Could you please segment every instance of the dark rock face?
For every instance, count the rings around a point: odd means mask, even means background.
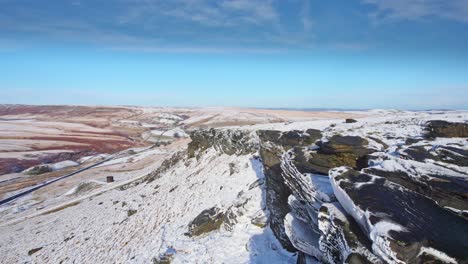
[[[357,120],[349,118],[350,119],[345,119],[345,123],[356,123],[357,121]]]
[[[345,261],[351,261],[355,263],[379,263],[380,259],[371,253],[369,241],[352,219],[346,217],[344,213],[336,213],[343,209],[336,209],[340,205],[330,204],[330,214],[324,204],[336,201],[327,176],[316,175],[312,176],[305,173],[316,173],[327,175],[329,169],[346,164],[357,167],[360,160],[375,150],[367,149],[367,140],[357,137],[350,137],[334,136],[324,143],[318,142],[319,149],[315,151],[307,148],[321,137],[321,133],[310,129],[304,133],[293,131],[286,133],[275,131],[258,131],[261,144],[260,152],[264,164],[267,187],[267,204],[270,209],[270,225],[275,235],[288,250],[298,250],[303,255],[297,261],[317,259],[326,263],[341,263]],[[323,207],[327,214],[318,213]]]
[[[207,209],[203,211],[194,219],[189,223],[188,228],[188,232],[184,234],[189,237],[198,236],[219,229],[223,223],[224,219],[224,213],[218,207],[212,207],[214,208]]]
[[[356,168],[358,163],[359,158],[354,155],[350,153],[336,154],[323,154],[319,152],[308,151],[303,149],[296,148],[294,151],[294,160],[295,164],[300,172],[305,173],[316,173],[324,175],[328,175],[328,171],[332,168],[339,166],[344,165]]]
[[[426,126],[426,130],[427,134],[425,135],[429,138],[442,137],[468,137],[468,123],[455,123],[439,120],[434,120],[428,122]]]
[[[299,252],[298,255],[296,264],[308,264],[317,263],[317,259],[313,257],[302,252]]]
[[[383,263],[380,259],[371,252],[371,243],[354,220],[346,214],[346,213],[339,203],[335,202],[336,203],[325,203],[320,207],[319,216],[319,225],[321,233],[320,242],[320,249],[323,253],[323,259],[328,263]]]
[[[317,140],[322,137],[321,131],[313,129],[309,129],[304,132],[302,131],[295,130],[284,132],[277,131],[271,130],[263,130],[257,131],[258,136],[260,137],[261,141],[266,142],[270,142],[278,146],[288,149],[294,147],[298,147],[305,146],[313,144]]]
[[[289,212],[288,203],[287,205],[288,198],[291,192],[285,184],[281,175],[282,171],[280,165],[280,156],[282,152],[282,149],[274,145],[262,143],[260,150],[260,154],[264,165],[264,172],[266,176],[265,180],[266,188],[266,204],[270,211],[269,224],[275,236],[280,242],[283,247],[289,251],[296,251],[296,250],[291,243],[285,232],[284,223],[284,218]],[[261,140],[263,135],[259,134]],[[271,135],[269,132],[267,135]]]
[[[316,151],[311,151],[298,148],[294,148],[295,156],[295,163],[299,171],[306,173],[306,172],[327,175],[330,169],[341,166],[347,166],[355,168],[367,167],[367,155],[375,151],[375,150],[367,148],[368,142],[367,140],[359,137],[347,136],[333,136],[326,142],[319,142],[317,145],[321,148]]]
[[[289,213],[288,198],[291,192],[285,184],[281,174],[279,159],[276,160],[277,157],[272,157],[272,154],[265,151],[261,154],[263,158],[269,160],[269,164],[264,162],[265,166],[264,172],[267,176],[265,181],[266,187],[266,205],[270,212],[269,219],[269,224],[275,236],[286,250],[293,252],[296,250],[291,243],[285,232],[284,221],[285,216]]]
[[[349,136],[333,136],[326,141],[315,143],[319,147],[313,149],[300,145],[292,148],[279,159],[280,167],[277,173],[281,175],[285,184],[291,194],[289,198],[289,213],[277,217],[281,218],[285,215],[285,230],[293,245],[301,254],[300,262],[314,257],[324,263],[381,263],[399,261],[410,263],[421,263],[425,261],[443,262],[437,251],[459,261],[466,261],[468,256],[464,253],[462,244],[467,245],[468,227],[465,216],[442,208],[446,206],[462,211],[467,209],[467,182],[464,178],[434,174],[412,176],[402,171],[384,171],[368,165],[370,159],[378,159],[383,154],[371,154],[377,150],[368,148],[368,141],[364,138]],[[466,167],[466,150],[453,146],[439,146],[426,148],[419,145],[400,151],[401,157],[420,162],[430,159],[434,161]],[[323,200],[325,190],[320,190],[323,186],[317,185],[306,177],[307,173],[328,174],[329,170],[341,166],[347,166],[359,170],[364,169],[368,174],[350,170],[356,173],[351,179],[346,179],[338,189],[340,203],[335,203],[333,192],[328,201]],[[349,203],[363,211],[358,218],[353,214],[354,209],[349,209]],[[321,237],[318,245],[314,243],[317,236]],[[348,205],[346,213],[341,204]],[[348,202],[342,197],[350,197]],[[433,248],[436,252],[428,253]],[[455,174],[459,172],[452,168]],[[366,216],[365,211],[371,213]],[[444,223],[435,227],[440,222]]]
[[[131,209],[127,211],[127,216],[129,217],[137,213],[137,210],[135,210]]]
[[[468,192],[468,183],[465,179],[453,177],[446,177],[439,175],[433,175],[433,177],[421,177],[417,180],[406,173],[402,171],[385,171],[374,168],[364,169],[364,172],[374,175],[384,177],[386,180],[402,186],[410,190],[424,195],[432,199],[438,203],[440,207],[449,207],[461,210],[468,210],[467,194]]]
[[[387,180],[428,197],[434,200],[442,207],[448,207],[460,210],[468,210],[467,194],[468,192],[468,181],[462,176],[464,167],[468,167],[468,154],[466,150],[450,146],[435,146],[418,145],[411,146],[399,152],[400,157],[414,161],[412,166],[416,167],[422,166],[426,163],[432,164],[437,163],[441,169],[446,169],[446,172],[454,175],[427,172],[422,174],[413,171],[414,176],[401,170],[386,171],[376,168],[370,168],[364,169],[364,172],[386,178]],[[448,167],[451,165],[456,165],[459,167]]]
[[[356,166],[358,158],[374,151],[367,149],[367,140],[357,137],[340,137],[336,136],[326,143],[317,143],[321,148],[326,145],[325,151],[319,148],[316,152],[307,148],[313,141],[301,141],[307,144],[300,143],[290,150],[291,143],[274,144],[274,138],[281,138],[280,134],[268,133],[266,143],[262,141],[261,151],[265,167],[265,172],[273,167],[273,172],[266,173],[268,182],[273,174],[277,181],[269,194],[271,198],[281,197],[281,202],[270,204],[274,213],[271,217],[270,227],[284,228],[276,235],[280,241],[288,239],[292,246],[302,254],[298,261],[306,262],[315,259],[325,263],[342,263],[346,261],[354,263],[381,263],[380,259],[373,254],[370,249],[370,240],[366,237],[352,218],[348,217],[339,204],[335,203],[336,199],[327,176],[310,174],[308,173],[319,171],[326,175],[329,169],[346,162]],[[317,166],[317,157],[322,157],[321,164]],[[289,208],[283,206],[287,200]]]
[[[443,146],[432,148],[428,150],[423,146],[411,146],[403,151],[403,154],[405,154],[410,158],[417,161],[421,162],[425,162],[426,159],[452,164],[460,166],[468,167],[468,151],[463,149],[458,148],[449,146]]]
[[[280,242],[284,248],[290,251],[298,251],[292,244],[285,231],[284,220],[286,216],[290,211],[288,203],[288,198],[292,193],[290,187],[287,186],[283,177],[283,171],[281,167],[281,158],[285,150],[295,146],[306,146],[312,144],[321,137],[321,132],[317,130],[308,130],[304,132],[296,131],[290,131],[285,133],[278,131],[265,130],[261,131],[256,131],[261,143],[260,152],[264,166],[264,172],[266,176],[266,203],[270,212],[269,219],[270,226],[275,236]]]
[[[44,247],[38,247],[40,248],[35,248],[28,251],[28,255],[30,256],[39,251]]]
[[[331,181],[340,204],[346,204],[345,209],[359,224],[366,235],[372,240],[374,251],[378,251],[380,255],[390,262],[401,261],[408,263],[421,263],[423,256],[424,248],[432,248],[460,261],[464,262],[468,260],[468,252],[465,247],[468,243],[468,227],[467,220],[447,210],[442,209],[439,205],[432,200],[422,195],[404,188],[384,178],[343,168],[334,169],[330,174]]]
[[[367,149],[368,142],[367,140],[357,136],[342,136],[336,135],[331,137],[328,141],[320,144],[320,152],[323,154],[332,154],[351,153],[357,156],[363,156],[371,153],[374,151]]]
[[[259,148],[255,144],[251,142],[250,136],[245,132],[238,130],[227,130],[210,129],[206,130],[199,130],[193,131],[190,135],[192,141],[188,147],[188,154],[190,158],[193,157],[211,147],[213,147],[219,151],[231,155],[235,154],[242,155],[249,154],[254,152]]]

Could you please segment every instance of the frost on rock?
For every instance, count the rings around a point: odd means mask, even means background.
[[[258,146],[252,135],[245,131],[233,129],[207,129],[203,130],[196,130],[190,133],[190,136],[192,140],[188,147],[188,153],[189,157],[195,157],[209,148],[213,148],[222,153],[233,155],[235,154],[240,155],[250,154],[256,152],[258,148]]]
[[[426,136],[430,138],[441,137],[468,137],[468,123],[453,122],[449,122],[444,120],[432,120],[427,122],[426,131],[427,132]]]
[[[219,208],[213,207],[214,208],[207,209],[201,212],[195,219],[191,221],[188,227],[189,231],[185,235],[190,237],[195,236],[199,236],[206,233],[216,230],[220,228],[224,220],[224,213]]]
[[[468,226],[465,219],[439,207],[434,201],[422,195],[409,190],[389,181],[382,177],[375,176],[344,168],[336,168],[329,173],[336,197],[347,213],[353,217],[371,241],[373,252],[389,262],[401,262],[412,263],[421,261],[420,251],[427,247],[433,248],[457,260],[464,260],[468,259],[468,253],[464,245],[468,245]],[[436,260],[438,256],[433,256]]]
[[[307,180],[307,177],[298,173],[293,164],[289,163],[289,156],[284,152],[294,146],[303,147],[308,146],[312,144],[321,137],[320,131],[311,129],[304,131],[295,131],[284,132],[268,130],[256,131],[260,141],[260,154],[264,165],[266,180],[266,204],[269,211],[269,222],[273,232],[284,248],[292,252],[297,251],[286,232],[285,227],[285,217],[291,211],[288,201],[291,194],[294,193],[296,197],[300,197],[301,201],[309,200],[313,202],[311,197],[313,190],[308,184],[303,182]]]
[[[302,221],[295,217],[290,213],[285,216],[285,227],[286,233],[291,241],[295,248],[304,253],[310,256],[314,256],[315,258],[320,259],[322,254],[319,248],[319,244],[318,244],[320,236],[317,232],[313,230],[309,224]]]
[[[321,234],[319,242],[321,251],[323,252],[323,258],[326,263],[344,263],[345,261],[348,263],[382,263],[382,261],[371,252],[371,243],[353,219],[349,217],[339,203],[324,203],[320,209],[319,218],[319,224],[318,224]]]

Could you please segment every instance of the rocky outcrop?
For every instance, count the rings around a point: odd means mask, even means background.
[[[318,221],[321,234],[319,242],[320,248],[323,255],[324,262],[329,263],[383,263],[380,259],[371,252],[371,245],[370,241],[365,235],[354,220],[348,216],[340,204],[336,202],[332,203],[324,203],[320,208]]]
[[[352,154],[357,157],[361,157],[368,154],[372,153],[374,151],[367,148],[368,142],[367,140],[357,136],[345,136],[335,135],[330,138],[326,141],[319,144],[320,148],[320,153],[325,154],[331,155],[336,154]]]
[[[368,141],[362,137],[344,136],[333,136],[310,146],[298,145],[286,151],[284,147],[277,147],[279,153],[283,148],[283,154],[279,161],[280,166],[277,173],[282,176],[285,186],[290,193],[288,210],[284,210],[285,232],[293,246],[301,252],[301,262],[313,257],[324,263],[366,263],[442,261],[449,262],[453,260],[465,261],[466,257],[461,248],[450,241],[450,221],[455,223],[455,230],[466,230],[467,226],[463,217],[442,207],[448,207],[460,210],[466,210],[466,180],[449,175],[432,174],[422,175],[410,175],[402,171],[389,171],[379,170],[377,165],[369,168],[369,160],[378,159],[379,155],[371,154],[377,150],[368,147]],[[439,146],[434,148],[415,147],[419,152],[415,154],[410,148],[403,149],[402,156],[421,161],[430,159],[464,167],[466,161],[464,150],[451,146]],[[317,174],[328,174],[330,169],[336,175],[336,167],[349,166],[345,171],[355,172],[343,181],[340,177],[334,178],[333,190],[327,190],[328,179],[321,181],[323,176]],[[467,243],[466,235],[453,234],[456,243]],[[431,226],[436,225],[439,221],[444,223],[431,231]],[[450,243],[451,251],[447,251],[446,243]],[[366,174],[357,171],[365,168]],[[319,236],[319,244],[314,242]],[[432,221],[422,220],[428,218]],[[377,175],[367,174],[372,172]],[[430,151],[434,153],[422,153]]]
[[[371,241],[373,251],[385,260],[389,262],[421,263],[424,259],[429,258],[441,262],[467,262],[468,254],[465,247],[468,243],[468,226],[465,219],[447,210],[442,209],[436,202],[422,195],[402,187],[381,177],[356,171],[345,167],[341,167],[331,170],[330,175],[331,181],[336,197],[347,213],[351,215]]]
[[[345,123],[356,123],[357,121],[357,120],[349,118],[347,119],[345,119]]]
[[[224,214],[221,209],[216,207],[212,207],[203,211],[189,223],[188,227],[188,231],[185,235],[190,237],[203,235],[204,234],[219,229],[223,223],[224,219]]]
[[[298,263],[382,263],[467,262],[468,258],[463,245],[468,245],[467,202],[468,185],[466,180],[467,152],[458,139],[451,145],[436,145],[422,138],[406,140],[402,138],[406,145],[388,146],[376,135],[366,137],[334,135],[324,139],[320,131],[311,129],[304,131],[295,130],[286,132],[267,130],[257,131],[257,139],[251,133],[207,130],[199,133],[189,148],[193,158],[211,146],[225,154],[247,154],[259,151],[265,174],[266,211],[251,219],[261,227],[269,226],[283,247],[291,252],[298,251]],[[189,231],[202,234],[218,228],[223,224],[230,231],[242,214],[241,208],[233,205],[223,212],[219,209],[215,212],[204,212],[191,223]],[[446,135],[462,135],[458,124],[454,128],[437,128],[432,132]],[[388,152],[378,151],[370,147],[368,140],[382,145]],[[228,168],[235,172],[235,163]],[[203,223],[208,223],[209,228],[205,228]],[[201,223],[201,233],[197,223]]]
[[[38,175],[46,173],[60,170],[65,169],[70,167],[74,167],[79,165],[79,163],[74,161],[68,160],[50,164],[44,164],[35,166],[25,170],[22,172],[28,175]]]
[[[455,147],[451,146],[441,146],[435,149],[435,151],[439,159],[437,160],[447,163],[452,164],[463,167],[468,167],[468,150]]]
[[[280,242],[283,247],[284,248],[290,251],[296,251],[285,232],[284,221],[285,216],[289,213],[288,198],[291,192],[285,184],[281,174],[282,172],[280,165],[280,156],[283,150],[274,144],[269,143],[268,138],[264,139],[265,135],[258,133],[262,143],[261,144],[260,153],[264,167],[266,190],[266,205],[270,212],[269,219],[269,224],[275,236]],[[274,134],[279,136],[279,132]]]
[[[290,212],[285,216],[285,229],[288,236],[294,247],[304,254],[305,259],[314,258],[324,263],[342,263],[346,261],[348,263],[379,263],[382,261],[370,251],[370,240],[364,235],[352,218],[348,217],[337,201],[329,180],[327,176],[299,172],[295,166],[291,156],[292,152],[284,154],[281,161],[282,175],[286,184],[292,192],[289,201]]]
[[[313,129],[302,134],[296,131],[287,134],[276,131],[258,131],[261,144],[261,154],[265,168],[267,184],[270,188],[267,194],[267,202],[272,213],[270,217],[270,225],[278,239],[282,242],[283,246],[290,246],[302,253],[301,261],[315,259],[327,263],[342,263],[346,261],[353,263],[379,263],[380,259],[373,254],[370,249],[370,241],[359,228],[352,218],[348,218],[337,202],[327,175],[330,169],[347,164],[356,168],[360,166],[359,161],[375,151],[367,147],[368,141],[360,137],[340,136],[333,136],[327,140],[316,142],[322,135]]]
[[[441,120],[433,120],[426,123],[426,130],[427,134],[425,135],[429,138],[444,137],[468,137],[468,123],[463,123],[449,122]]]
[[[425,162],[427,160],[432,160],[446,163],[464,167],[468,167],[468,151],[463,149],[451,146],[439,146],[433,147],[429,145],[427,146],[419,145],[417,146],[411,146],[404,150],[402,154],[413,160],[421,162]]]
[[[288,203],[288,199],[292,192],[290,188],[285,182],[283,175],[282,162],[282,158],[284,151],[295,146],[304,147],[312,144],[322,136],[319,130],[308,130],[304,132],[298,131],[281,132],[279,131],[263,130],[257,131],[260,141],[260,154],[263,162],[266,179],[266,203],[270,213],[269,218],[269,224],[275,236],[281,243],[284,248],[290,251],[298,251],[291,242],[286,232],[284,223],[286,215],[291,211]]]
[[[368,148],[368,141],[360,137],[350,136],[341,136],[337,135],[328,139],[328,141],[317,143],[319,150],[314,150],[298,148],[294,148],[294,161],[299,171],[303,173],[316,173],[324,175],[328,175],[328,171],[333,168],[341,166],[347,166],[359,169],[367,166],[368,155],[376,150]]]
[[[467,194],[468,192],[468,182],[466,179],[459,177],[452,177],[440,175],[432,175],[431,177],[428,175],[420,177],[414,177],[405,172],[399,170],[395,171],[386,171],[375,168],[369,168],[362,171],[374,175],[384,177],[387,181],[392,182],[408,189],[414,192],[419,193],[432,199],[437,202],[439,206],[453,208],[459,210],[468,210]]]
[[[192,140],[188,147],[188,154],[189,158],[197,156],[208,148],[212,147],[221,152],[230,155],[236,154],[239,155],[243,155],[253,153],[258,150],[258,145],[252,139],[248,132],[233,129],[229,130],[217,129],[204,129],[200,130],[196,130],[190,133],[191,140]]]
[[[260,138],[262,142],[269,142],[275,145],[283,147],[286,150],[294,147],[298,147],[307,146],[313,144],[317,140],[322,137],[321,131],[313,129],[309,129],[305,131],[294,130],[285,132],[270,130],[261,130],[256,132]]]
[[[142,181],[147,182],[145,183],[150,183],[157,179],[158,178],[168,170],[174,166],[184,158],[186,157],[186,151],[181,151],[174,153],[171,157],[163,161],[160,167],[154,171],[143,177]],[[136,185],[137,184],[141,183],[138,181],[136,181]]]
[[[38,165],[24,171],[25,174],[30,175],[38,175],[46,173],[51,172],[53,171],[51,167],[48,165]]]

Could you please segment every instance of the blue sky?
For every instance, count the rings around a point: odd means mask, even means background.
[[[330,1],[308,0],[94,0],[0,0],[0,103],[53,104],[188,106],[225,106],[313,108],[389,108],[422,109],[437,108],[468,109],[468,0],[344,0]]]

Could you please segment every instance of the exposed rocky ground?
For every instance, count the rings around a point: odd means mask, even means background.
[[[152,165],[152,171],[114,183],[86,182],[40,203],[35,203],[32,196],[1,207],[0,252],[7,263],[21,262],[132,263],[442,263],[468,263],[468,163],[468,111],[407,112],[397,111],[369,111],[360,117],[303,121],[186,130],[191,139],[178,144],[177,148],[168,146],[164,157]],[[141,150],[140,155],[155,149]]]

